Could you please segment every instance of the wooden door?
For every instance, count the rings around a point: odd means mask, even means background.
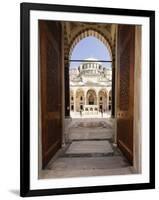
[[[134,107],[134,58],[135,52],[134,54],[135,48],[135,26],[131,25],[119,25],[118,28],[117,52],[117,76],[118,80],[117,99],[117,142],[118,146],[130,163],[133,164],[133,129]]]
[[[40,57],[39,56],[40,64],[40,75],[39,82],[41,90],[40,92],[41,104],[41,119],[42,141],[42,167],[44,168],[46,165],[57,151],[57,150],[61,148],[62,138],[62,113],[61,104],[62,100],[61,93],[62,89],[61,78],[61,57],[62,59],[61,52],[62,51],[61,44],[61,26],[60,22],[58,22],[39,20],[39,35],[40,49],[39,53]]]

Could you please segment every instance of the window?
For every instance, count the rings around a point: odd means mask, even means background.
[[[100,97],[101,102],[102,101],[102,97]]]
[[[81,102],[83,99],[82,95],[80,98]]]
[[[71,109],[73,112],[74,108],[74,105],[71,105]]]
[[[71,100],[73,100],[74,99],[72,95]]]

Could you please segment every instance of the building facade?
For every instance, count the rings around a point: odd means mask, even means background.
[[[87,58],[83,63],[78,66],[78,68],[70,68],[70,108],[71,112],[81,112],[85,114],[98,114],[98,112],[105,112],[109,110],[111,110],[111,100],[112,76],[112,72],[111,67],[108,67],[103,65],[97,60],[93,58]]]

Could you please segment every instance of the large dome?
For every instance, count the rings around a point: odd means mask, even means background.
[[[85,60],[85,61],[89,61],[89,62],[93,61],[97,61],[98,63],[98,59],[91,57],[86,59]]]
[[[99,75],[103,69],[102,64],[100,62],[99,63],[97,59],[93,58],[86,58],[88,59],[84,59],[86,60],[81,64],[80,65],[78,68],[79,72],[84,75]]]
[[[110,84],[111,73],[111,69],[109,69],[105,66],[102,66],[102,65],[97,59],[93,58],[90,57],[90,58],[85,59],[84,62],[79,65],[77,71],[76,70],[74,74],[73,71],[71,71],[70,76],[71,84],[75,85],[79,84],[86,85],[87,83],[91,84],[92,82],[93,84],[95,83],[96,85],[103,84],[105,85]]]

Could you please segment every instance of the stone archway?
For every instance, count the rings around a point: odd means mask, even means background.
[[[75,100],[76,106],[76,111],[79,112],[84,109],[84,101],[85,103],[84,91],[81,89],[77,89],[75,99],[76,97],[76,102]]]
[[[111,60],[112,60],[112,54],[111,39],[107,34],[107,36],[102,34],[100,31],[93,28],[89,28],[91,29],[82,30],[75,35],[75,36],[70,43],[69,48],[69,52],[68,56],[69,56],[68,58],[70,59],[74,48],[77,44],[78,43],[83,39],[87,37],[91,36],[95,37],[101,41],[107,48],[108,49]]]
[[[97,105],[97,96],[95,90],[91,89],[90,88],[87,92],[86,97],[86,105]]]
[[[105,44],[109,52],[112,63],[112,112],[112,116],[114,116],[115,110],[114,104],[115,100],[114,101],[115,95],[115,51],[116,45],[115,47],[116,41],[116,29],[114,25],[106,24],[79,22],[66,22],[64,25],[64,36],[65,34],[64,41],[64,51],[65,79],[65,91],[68,91],[68,94],[65,95],[65,116],[69,116],[69,108],[68,110],[70,104],[69,99],[69,71],[69,61],[71,57],[72,52],[77,43],[81,41],[83,39],[90,36],[93,36],[100,40],[101,42]]]
[[[107,98],[107,91],[104,89],[103,89],[99,91],[98,94],[99,109],[104,111],[104,113],[107,109],[108,111],[107,103],[108,99]]]

